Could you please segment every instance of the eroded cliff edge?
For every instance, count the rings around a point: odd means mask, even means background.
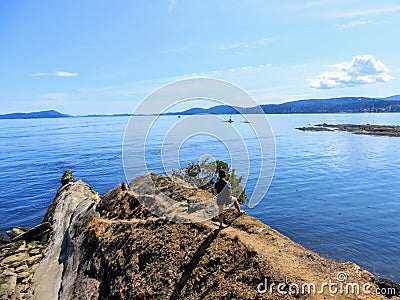
[[[375,278],[368,272],[351,262],[339,263],[322,257],[302,247],[256,219],[247,215],[239,215],[230,210],[226,215],[228,227],[220,230],[214,221],[186,224],[170,222],[152,215],[136,199],[126,183],[122,183],[101,197],[88,185],[81,181],[66,181],[49,208],[41,225],[40,243],[22,239],[2,246],[0,266],[3,274],[15,274],[6,277],[8,285],[15,283],[0,297],[7,299],[249,299],[387,299],[377,293],[379,287]],[[180,185],[165,176],[151,174],[153,180],[161,191],[176,200],[188,202],[210,196],[204,191],[188,185]],[[339,291],[340,283],[345,289],[347,283],[360,288],[359,292],[350,290]],[[326,285],[321,293],[322,286],[330,282],[337,285],[337,290],[334,294]],[[30,269],[24,276],[18,275],[17,268]],[[9,250],[10,244],[21,248],[21,252]],[[367,294],[363,289],[366,285],[370,286]],[[46,246],[34,248],[41,243]],[[15,263],[6,265],[3,261]],[[1,289],[5,286],[1,280]]]

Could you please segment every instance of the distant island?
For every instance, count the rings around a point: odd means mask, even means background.
[[[194,108],[181,112],[166,113],[168,115],[183,115],[206,114],[252,114],[259,113],[261,107],[262,111],[266,114],[292,114],[315,113],[373,113],[396,112],[400,112],[400,95],[390,96],[392,97],[382,98],[354,97],[347,97],[323,99],[310,99],[287,102],[280,104],[266,104],[259,107],[235,107],[224,105],[215,106],[207,109],[201,108]]]
[[[61,118],[72,117],[72,116],[67,114],[63,114],[57,111],[53,110],[48,110],[46,111],[33,112],[25,113],[13,113],[0,115],[0,119],[29,119],[48,118]]]
[[[128,113],[120,114],[114,114],[110,115],[104,114],[91,114],[87,115],[77,116],[66,114],[64,114],[54,110],[47,110],[45,111],[34,112],[24,113],[13,113],[0,115],[0,119],[31,119],[52,118],[65,118],[92,117],[113,117],[126,116],[130,116],[133,115]]]
[[[221,105],[208,108],[200,108],[196,107],[183,111],[165,113],[161,115],[185,115],[208,114],[214,115],[225,114],[235,115],[236,114],[255,114],[260,113],[260,106],[263,113],[268,114],[297,114],[314,113],[318,114],[327,113],[379,113],[400,112],[400,95],[396,95],[384,98],[354,97],[346,97],[322,99],[307,99],[287,102],[279,104],[266,104],[255,107],[234,107],[226,105]],[[104,117],[127,116],[132,116],[133,114],[126,113],[120,114],[92,114],[80,116],[75,116],[64,114],[54,110],[25,113],[13,113],[0,115],[0,119],[26,119],[49,118],[84,117]]]

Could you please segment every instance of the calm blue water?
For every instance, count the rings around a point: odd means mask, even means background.
[[[308,248],[328,257],[342,261],[353,261],[377,275],[400,281],[400,184],[400,138],[364,136],[337,132],[301,132],[293,128],[321,123],[363,123],[400,125],[400,114],[333,114],[329,115],[270,115],[269,119],[275,136],[277,157],[275,174],[269,192],[260,204],[247,212]],[[59,186],[62,173],[65,169],[72,169],[76,178],[82,179],[94,187],[99,193],[103,194],[125,179],[121,156],[124,133],[128,117],[111,117],[107,118],[85,118],[18,120],[0,120],[0,155],[2,164],[0,170],[0,233],[16,225],[33,226],[40,222],[48,206],[52,201]],[[196,136],[184,142],[179,151],[179,163],[184,164],[200,158],[205,152],[219,159],[230,161],[226,146],[217,140],[208,137]],[[148,168],[160,172],[164,171],[159,156],[162,150],[162,132],[155,128],[148,140],[146,151],[146,163]],[[250,195],[256,183],[253,172],[260,155],[254,147],[257,141],[246,129],[247,124],[240,124],[234,125],[240,127],[248,148],[253,151],[250,174],[246,187]],[[171,116],[159,119],[159,128],[166,128],[175,122],[177,117]],[[143,160],[139,151],[141,138],[137,136],[137,161]],[[239,174],[241,164],[247,159],[243,154],[243,160],[235,164]],[[239,145],[240,141],[232,140],[231,146]]]

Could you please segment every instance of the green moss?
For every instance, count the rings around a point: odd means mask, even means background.
[[[33,248],[43,248],[43,245],[38,241],[31,241],[28,245],[32,247]]]
[[[73,175],[72,176],[73,171],[69,170],[65,170],[61,179],[61,184],[64,185],[69,184],[67,183],[75,182],[75,179]]]
[[[224,248],[219,248],[218,245],[214,245],[214,246],[206,250],[208,255],[206,255],[205,264],[208,268],[211,268],[222,264],[226,259],[226,252]]]
[[[91,191],[93,195],[97,196],[101,196],[100,195],[94,188],[90,186],[90,191]]]
[[[12,229],[15,230],[13,231],[19,234],[21,234],[25,232],[25,231],[17,227],[16,227]]]

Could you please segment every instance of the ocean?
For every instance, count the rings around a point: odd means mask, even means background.
[[[384,277],[400,282],[400,184],[400,138],[357,135],[346,132],[302,132],[294,128],[322,123],[339,123],[400,125],[400,114],[294,114],[290,115],[267,115],[276,141],[276,167],[270,188],[259,204],[253,208],[245,208],[248,214],[254,216],[307,248],[327,257],[340,261],[353,261],[377,276]],[[39,223],[60,186],[60,179],[64,170],[73,170],[75,178],[84,180],[102,194],[126,179],[122,158],[124,136],[129,117],[84,117],[79,118],[0,120],[0,155],[1,159],[0,178],[0,234],[15,225],[33,226]],[[135,131],[129,131],[132,155],[129,164],[129,178],[142,173],[143,157],[147,169],[159,172],[166,172],[165,166],[178,167],[197,160],[206,154],[233,164],[239,176],[249,174],[246,186],[247,194],[252,195],[258,180],[266,182],[257,165],[263,154],[255,147],[268,136],[255,137],[249,129],[251,124],[242,123],[242,117],[234,114],[232,126],[242,134],[240,138],[229,136],[229,142],[203,134],[194,135],[174,145],[175,135],[168,140],[164,137],[178,120],[178,116],[162,116],[150,131],[145,142],[146,148],[143,155],[143,136],[135,136]],[[163,149],[177,149],[173,156],[162,161]],[[242,171],[245,162],[249,163],[249,170]],[[243,140],[248,152],[242,152]],[[226,120],[230,116],[219,116]]]

